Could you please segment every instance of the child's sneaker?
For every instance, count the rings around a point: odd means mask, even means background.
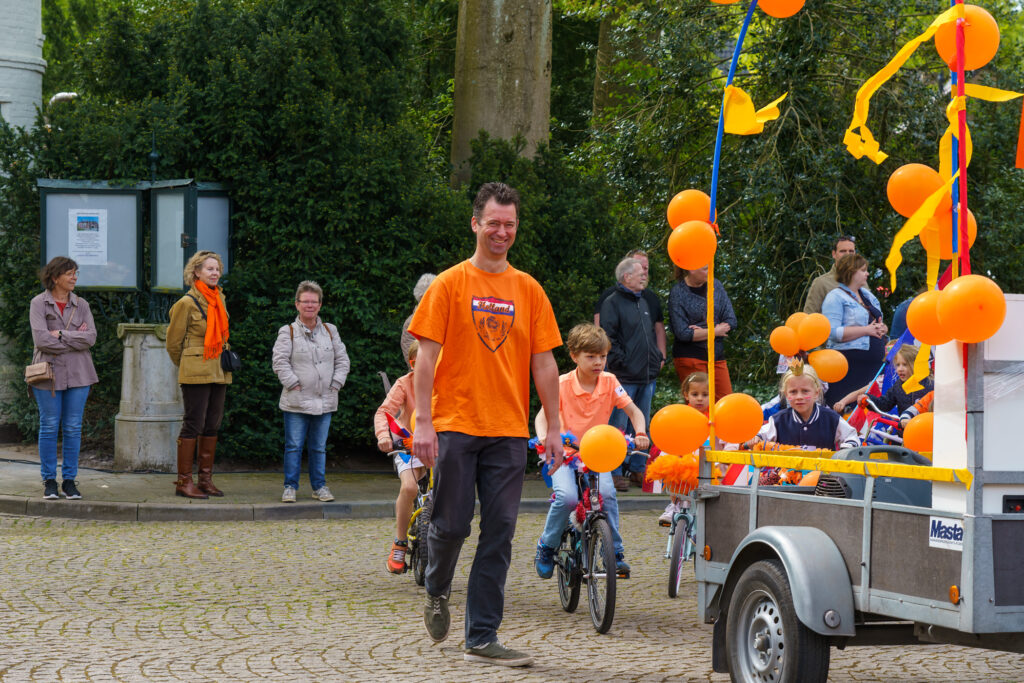
[[[624,559],[623,553],[616,553],[615,557],[616,559],[616,575],[623,578],[629,578],[631,570],[630,566]]]
[[[554,570],[554,550],[538,542],[535,558],[535,568],[539,577],[543,579],[551,578]]]
[[[55,500],[59,498],[58,489],[58,485],[55,479],[48,479],[44,481],[44,499],[51,500]]]
[[[664,511],[658,519],[659,526],[664,527],[671,527],[675,515],[679,510],[675,502],[669,502]]]
[[[390,573],[397,574],[403,574],[407,569],[405,560],[408,548],[407,544],[403,545],[396,542],[393,544],[386,563],[387,569]]]

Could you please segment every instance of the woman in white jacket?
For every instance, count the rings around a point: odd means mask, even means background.
[[[302,451],[305,443],[308,454],[310,482],[314,499],[325,502],[334,500],[325,480],[325,447],[332,414],[338,408],[338,393],[346,380],[350,365],[345,346],[340,340],[336,326],[321,321],[319,316],[323,295],[321,287],[313,281],[304,281],[297,287],[295,304],[298,314],[296,320],[280,329],[273,350],[273,368],[283,386],[279,406],[284,413],[285,434],[283,502],[295,502],[300,474]]]

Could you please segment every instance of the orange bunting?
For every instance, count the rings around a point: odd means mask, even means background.
[[[646,475],[648,481],[661,480],[667,489],[684,494],[690,493],[697,485],[698,462],[696,454],[688,454],[681,456],[668,453],[663,453],[648,465]]]

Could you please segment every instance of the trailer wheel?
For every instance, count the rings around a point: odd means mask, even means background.
[[[826,681],[829,667],[830,649],[826,638],[810,630],[799,621],[795,612],[790,585],[782,563],[775,559],[758,561],[745,570],[736,584],[728,609],[726,643],[732,681],[777,683]]]

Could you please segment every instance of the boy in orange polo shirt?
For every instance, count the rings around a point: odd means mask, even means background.
[[[604,371],[610,344],[609,338],[603,329],[592,324],[581,324],[574,327],[568,335],[567,346],[571,357],[577,366],[574,370],[559,377],[559,411],[562,427],[580,439],[593,426],[607,424],[613,408],[618,407],[627,414],[635,430],[635,446],[644,451],[650,444],[645,429],[645,420],[641,411],[633,402],[613,374]],[[581,462],[575,454],[567,450],[564,464],[551,473],[554,496],[536,552],[535,567],[540,578],[550,578],[553,573],[555,551],[578,499],[574,470]],[[630,568],[624,559],[624,549],[619,529],[619,516],[616,493],[610,473],[600,473],[598,484],[611,527],[616,556],[617,571],[628,575]],[[548,423],[543,408],[535,418],[536,434],[546,434]]]

